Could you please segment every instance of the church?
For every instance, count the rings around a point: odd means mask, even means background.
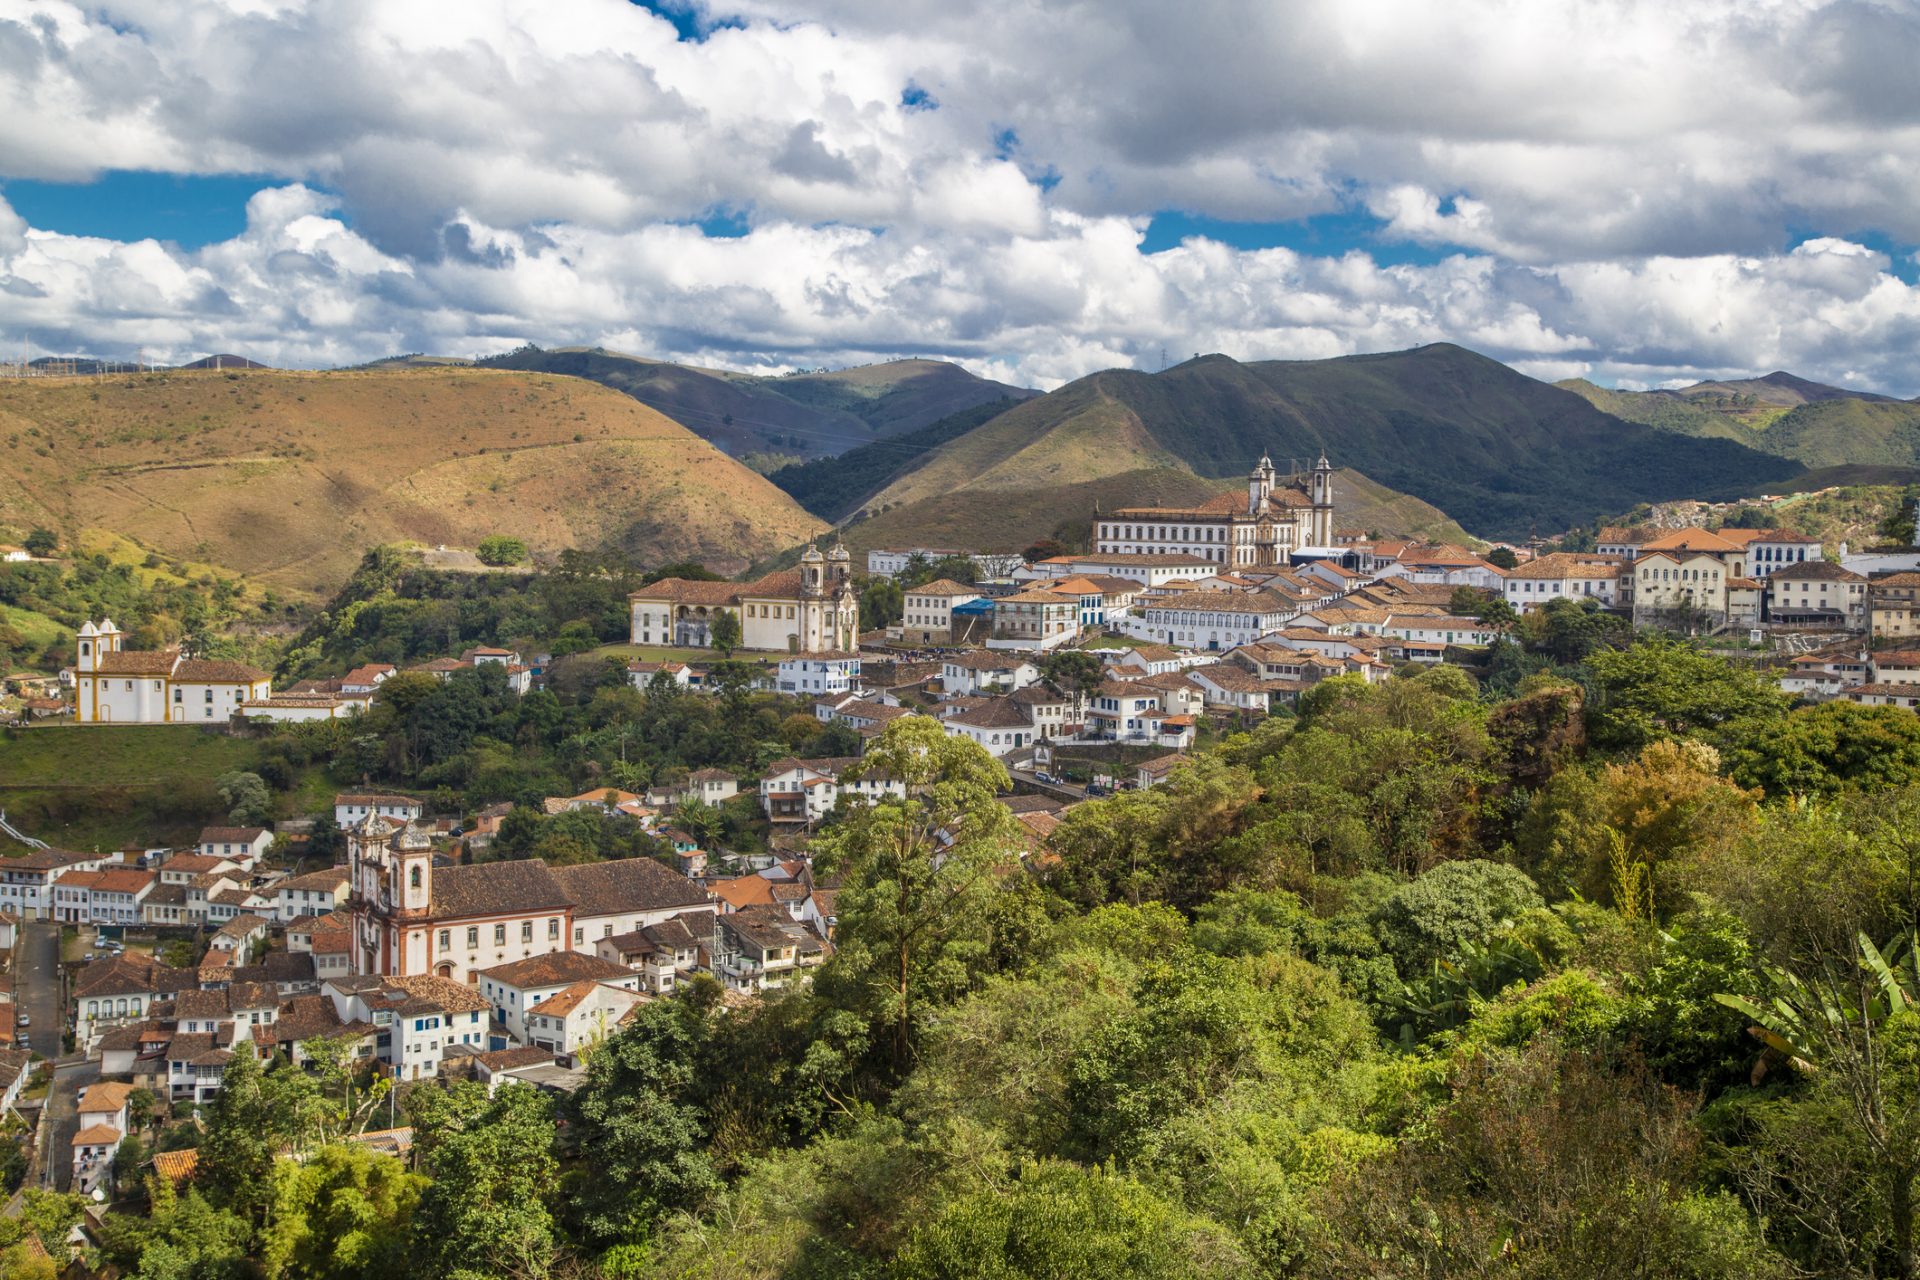
[[[704,582],[669,577],[629,594],[631,644],[700,647],[711,646],[713,621],[723,612],[733,614],[741,625],[741,649],[793,653],[851,652],[858,646],[858,596],[852,581],[849,552],[839,544],[824,554],[810,543],[796,569],[777,571],[752,583]]]
[[[464,865],[436,865],[431,840],[426,829],[374,814],[346,832],[351,926],[349,970],[355,975],[436,976],[473,984],[479,971],[505,963],[565,951],[593,952],[602,939],[647,928],[689,911],[713,909],[702,886],[647,857],[551,868],[537,858]]]
[[[1294,475],[1281,482],[1269,457],[1263,455],[1250,474],[1244,499],[1237,493],[1226,493],[1192,508],[1124,508],[1096,515],[1095,550],[1101,554],[1185,554],[1213,561],[1226,570],[1288,566],[1294,553],[1333,546],[1333,467],[1323,454],[1307,476]]]
[[[268,674],[240,662],[188,657],[178,646],[148,651],[125,649],[125,636],[109,618],[98,623],[84,622],[77,635],[74,675],[76,695],[75,722],[82,724],[225,723],[247,703],[268,698],[272,690]]]

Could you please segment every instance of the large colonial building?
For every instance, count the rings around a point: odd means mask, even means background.
[[[1333,467],[1323,455],[1308,476],[1292,476],[1281,482],[1269,457],[1263,456],[1250,475],[1244,501],[1236,494],[1226,494],[1191,508],[1123,508],[1099,517],[1095,535],[1097,554],[1187,554],[1233,569],[1287,565],[1296,550],[1333,547]]]
[[[699,582],[676,578],[665,579],[630,594],[630,641],[635,644],[710,647],[714,620],[722,613],[731,613],[740,621],[742,649],[799,653],[852,651],[858,644],[858,597],[852,582],[849,553],[840,544],[824,555],[810,544],[796,569],[775,572],[752,583]]]
[[[422,828],[374,815],[347,833],[352,939],[349,968],[355,974],[403,977],[429,975],[470,983],[481,969],[567,950],[592,953],[600,940],[657,924],[688,910],[708,908],[711,902],[703,887],[647,857],[551,869],[539,858],[436,868],[429,836]]]
[[[226,721],[245,703],[270,698],[270,676],[240,662],[187,658],[178,647],[152,651],[125,650],[123,633],[109,620],[84,623],[78,633],[75,669],[76,723],[217,723]]]

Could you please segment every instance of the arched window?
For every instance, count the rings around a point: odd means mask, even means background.
[[[409,885],[411,889],[417,890],[421,887],[422,881],[422,872],[420,866],[416,865],[410,869],[409,880]]]

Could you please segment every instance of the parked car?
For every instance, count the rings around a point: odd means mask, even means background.
[[[17,1028],[25,1028],[31,1026],[31,1017],[25,1010],[19,1012],[16,1021]]]

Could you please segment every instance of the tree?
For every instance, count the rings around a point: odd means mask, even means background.
[[[516,564],[524,560],[528,553],[527,544],[521,539],[505,535],[492,535],[480,540],[475,553],[484,565],[500,567]]]
[[[1375,915],[1375,926],[1383,948],[1392,956],[1402,976],[1411,978],[1467,943],[1484,941],[1497,927],[1542,904],[1537,888],[1527,876],[1510,867],[1488,861],[1472,859],[1441,863],[1389,896]]]
[[[1910,1279],[1916,1275],[1916,1191],[1920,1178],[1920,937],[1911,932],[1880,949],[1863,933],[1857,936],[1851,957],[1827,956],[1800,972],[1776,966],[1763,967],[1762,1000],[1724,991],[1715,998],[1754,1022],[1751,1033],[1771,1051],[1815,1078],[1830,1121],[1842,1127],[1865,1163],[1881,1204],[1864,1252],[1855,1241],[1863,1232],[1829,1204],[1805,1205],[1793,1218],[1824,1237],[1828,1250],[1841,1256],[1865,1252],[1866,1273],[1876,1273],[1873,1254],[1880,1253],[1893,1274]],[[1766,1184],[1778,1180],[1792,1156],[1776,1149],[1774,1162],[1763,1158],[1747,1168],[1747,1184],[1755,1194],[1773,1199]]]
[[[991,1188],[959,1198],[911,1235],[891,1273],[900,1280],[1053,1280],[1060,1277],[1127,1277],[1131,1280],[1202,1280],[1250,1274],[1250,1264],[1229,1235],[1215,1224],[1190,1214],[1138,1183],[1110,1169],[1086,1169],[1056,1160],[1025,1164],[1011,1187]]]
[[[258,1220],[268,1205],[272,1168],[283,1121],[259,1063],[252,1053],[236,1053],[225,1069],[222,1087],[203,1113],[205,1133],[199,1149],[196,1177],[213,1201],[251,1221]]]
[[[544,1196],[552,1190],[557,1165],[552,1151],[554,1128],[549,1099],[526,1085],[510,1082],[488,1101],[484,1084],[462,1082],[443,1092],[454,1096],[424,1124],[416,1120],[416,1150],[421,1152],[420,1165],[429,1178],[413,1220],[411,1256],[426,1262],[433,1273],[443,1276],[506,1276],[536,1278],[549,1274],[554,1252],[553,1221]]]
[[[592,1055],[586,1082],[571,1096],[568,1111],[592,1177],[582,1181],[576,1194],[589,1232],[602,1243],[647,1239],[662,1212],[695,1208],[720,1182],[702,1142],[703,1115],[685,1099],[697,1083],[699,1053],[707,1034],[704,1009],[696,999],[679,998],[650,1002]]]
[[[263,779],[258,774],[242,771],[233,771],[220,775],[215,781],[215,788],[228,808],[228,818],[238,826],[262,826],[272,815],[272,795]]]
[[[1068,548],[1056,538],[1044,537],[1023,550],[1021,556],[1030,563],[1068,554]]]
[[[730,610],[721,609],[714,614],[710,627],[710,645],[728,659],[742,642],[742,626],[737,614]]]
[[[1041,661],[1041,676],[1053,690],[1074,700],[1076,713],[1083,709],[1086,697],[1105,681],[1105,665],[1097,654],[1081,649],[1060,649],[1048,653]]]
[[[1493,548],[1485,557],[1487,563],[1502,569],[1511,570],[1518,567],[1518,559],[1514,551],[1510,548],[1502,546]]]
[[[816,857],[828,872],[843,877],[837,900],[836,953],[820,980],[890,1032],[895,1066],[906,1066],[921,1010],[955,999],[988,970],[993,940],[992,904],[1006,871],[1017,864],[1017,823],[995,795],[1011,786],[1005,769],[972,740],[951,736],[932,718],[916,716],[893,720],[849,773],[850,777],[881,776],[903,783],[907,793],[858,810],[815,844]]]
[[[1687,644],[1659,637],[1638,642],[1627,649],[1595,652],[1586,660],[1593,677],[1592,697],[1588,704],[1589,732],[1597,745],[1633,749],[1661,737],[1707,732],[1747,719],[1777,721],[1789,700],[1762,672],[1738,666]]]
[[[23,546],[31,555],[44,558],[53,554],[58,549],[58,540],[54,532],[45,528],[35,528],[26,536]]]
[[[325,1145],[310,1153],[304,1161],[280,1160],[273,1167],[268,1220],[260,1241],[260,1258],[268,1280],[355,1280],[396,1280],[410,1274],[408,1247],[412,1222],[426,1179],[409,1171],[399,1159],[355,1146]]]
[[[1763,787],[1771,796],[1803,795],[1828,796],[1845,789],[1903,787],[1920,781],[1920,717],[1901,708],[1836,701],[1796,710],[1782,719],[1760,718],[1731,725],[1724,734],[1726,762],[1733,777],[1744,786]]]
[[[881,629],[901,620],[903,616],[903,590],[899,582],[888,578],[875,578],[868,581],[861,593],[859,603],[861,629],[866,630]]]

